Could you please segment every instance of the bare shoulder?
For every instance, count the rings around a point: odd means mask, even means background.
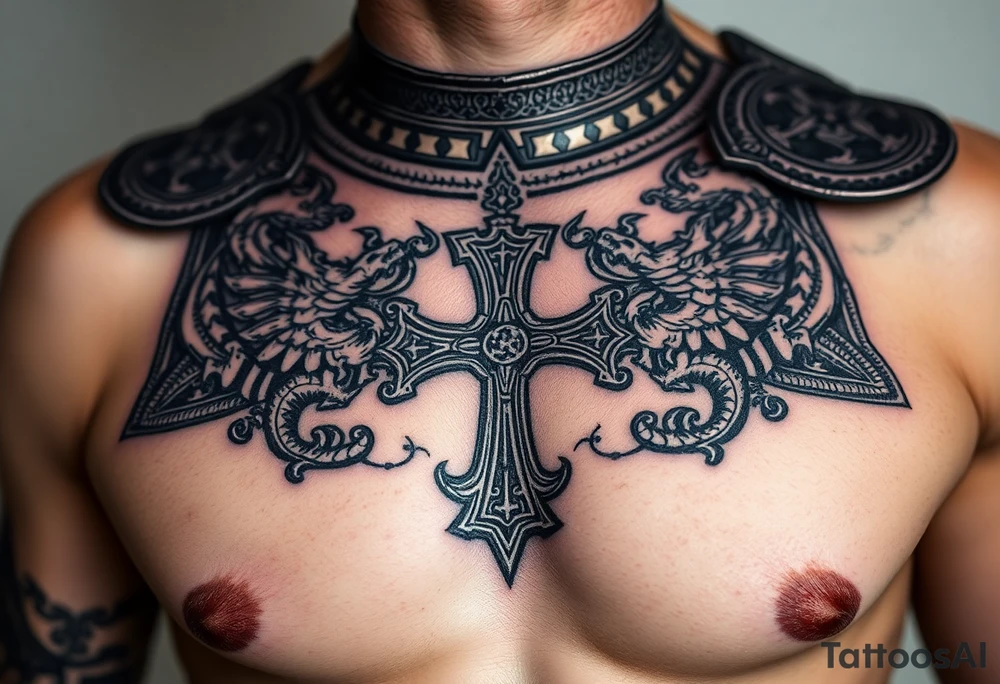
[[[934,301],[948,304],[948,311],[936,306],[927,313],[940,323],[955,365],[966,378],[981,417],[983,444],[1000,442],[1000,358],[996,353],[996,341],[1000,336],[1000,181],[1000,138],[968,125],[956,124],[960,151],[950,172],[931,188],[927,205],[927,230],[918,231],[915,248],[923,258],[915,261],[926,274],[925,287],[938,289]]]
[[[0,376],[5,377],[1,403],[8,420],[43,424],[47,437],[65,449],[84,434],[115,357],[127,339],[129,324],[137,312],[148,306],[165,253],[183,247],[183,236],[176,233],[155,234],[138,231],[119,225],[101,209],[96,188],[105,161],[96,162],[67,178],[37,200],[22,217],[7,248],[0,287]]]
[[[946,322],[941,328],[949,331],[954,365],[962,372],[975,402],[981,425],[976,457],[931,521],[917,549],[913,600],[923,637],[931,650],[966,640],[988,642],[1000,635],[996,579],[1000,565],[1000,498],[996,495],[1000,482],[1000,359],[996,343],[1000,330],[1000,138],[968,126],[958,125],[959,155],[951,172],[934,188],[936,205],[925,241],[939,252],[939,274],[930,285],[918,284],[914,289],[919,293],[930,289],[942,290],[952,309],[936,314]],[[940,675],[943,682],[987,681],[974,678],[974,672],[954,670]]]
[[[958,145],[957,158],[944,176],[918,193],[897,200],[871,205],[825,205],[824,212],[835,227],[834,236],[849,268],[865,270],[877,279],[879,289],[892,299],[894,306],[905,310],[915,329],[939,350],[967,390],[980,417],[981,437],[987,441],[1000,440],[1000,358],[996,353],[995,341],[1000,335],[1000,211],[1000,138],[974,127],[955,122]]]
[[[914,231],[914,261],[933,282],[946,289],[954,289],[958,310],[982,322],[986,316],[996,323],[997,300],[1000,296],[1000,271],[996,266],[1000,257],[1000,138],[971,126],[958,124],[956,128],[959,150],[953,166],[945,176],[925,192],[925,197],[912,199],[923,205],[922,219],[927,229]],[[976,303],[984,304],[994,303],[992,310],[982,309]]]
[[[956,123],[955,127],[959,142],[959,152],[952,170],[946,178],[944,189],[975,203],[972,209],[982,209],[993,210],[987,218],[992,218],[995,225],[1000,226],[1000,214],[995,213],[995,209],[1000,205],[1000,137],[967,124]]]
[[[63,180],[36,200],[22,217],[8,246],[4,266],[4,288],[6,295],[25,302],[58,294],[60,299],[87,299],[99,293],[107,304],[126,297],[135,289],[123,286],[142,283],[119,279],[140,273],[144,258],[161,243],[175,241],[176,235],[151,233],[133,230],[118,223],[102,209],[98,196],[97,185],[107,160],[99,160]]]

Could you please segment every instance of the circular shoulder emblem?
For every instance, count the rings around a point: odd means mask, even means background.
[[[859,95],[816,72],[796,66],[782,58],[767,59],[770,53],[756,45],[756,60],[737,68],[721,89],[710,125],[713,141],[725,165],[750,170],[807,195],[838,201],[877,201],[908,194],[936,180],[948,169],[956,153],[956,139],[950,126],[939,116],[922,108],[878,98]],[[737,54],[748,54],[745,43]]]
[[[100,193],[105,206],[118,218],[141,227],[176,227],[187,226],[237,210],[251,198],[290,179],[299,167],[306,152],[297,95],[282,86],[287,77],[246,98],[211,114],[197,126],[144,139],[128,147],[112,160],[101,178]]]

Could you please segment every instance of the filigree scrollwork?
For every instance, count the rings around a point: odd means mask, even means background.
[[[332,201],[337,187],[330,175],[307,163],[287,190],[280,210],[244,212],[212,240],[203,237],[177,307],[186,357],[162,378],[151,397],[171,396],[178,426],[241,412],[229,423],[228,438],[234,444],[248,445],[259,432],[269,451],[285,463],[285,479],[300,484],[310,470],[335,470],[361,464],[390,471],[428,452],[406,436],[400,459],[375,460],[376,431],[337,419],[370,384],[382,404],[412,400],[423,381],[452,372],[467,372],[480,383],[480,408],[473,455],[465,472],[449,472],[449,460],[438,462],[433,475],[440,491],[461,508],[447,531],[458,537],[487,543],[506,582],[512,584],[528,540],[553,534],[563,525],[549,504],[569,485],[572,463],[561,455],[554,470],[544,467],[533,437],[529,385],[535,371],[546,365],[574,366],[591,373],[595,385],[615,392],[629,388],[636,370],[645,373],[663,392],[685,400],[702,389],[712,403],[706,411],[685,404],[637,412],[628,426],[634,444],[623,450],[603,449],[599,426],[577,444],[613,460],[643,452],[698,455],[716,467],[754,409],[770,422],[788,416],[787,401],[765,390],[766,386],[860,401],[901,404],[904,400],[889,370],[867,343],[851,297],[812,213],[752,182],[719,184],[718,172],[689,149],[676,154],[664,167],[661,185],[640,194],[641,203],[661,210],[652,215],[626,212],[612,226],[588,227],[582,212],[563,226],[523,223],[517,211],[524,206],[517,177],[507,159],[498,155],[482,198],[482,225],[439,233],[418,221],[412,237],[388,239],[372,225],[354,229],[362,242],[355,254],[335,259],[317,246],[312,234],[353,218],[352,208]],[[553,318],[540,317],[530,305],[534,272],[560,235],[565,244],[582,252],[588,269],[603,283],[578,310]],[[467,322],[445,322],[428,318],[405,293],[415,279],[418,260],[445,244],[454,266],[467,270],[477,307]],[[654,230],[665,238],[655,242],[640,235],[667,218]]]
[[[234,444],[248,444],[256,430],[261,430],[272,452],[287,462],[286,479],[299,483],[308,469],[344,467],[360,463],[386,468],[397,464],[370,461],[376,438],[370,427],[358,424],[346,430],[335,424],[319,424],[302,435],[301,419],[307,408],[322,412],[343,408],[375,377],[370,368],[371,357],[387,330],[381,302],[408,287],[415,273],[415,260],[436,251],[440,239],[431,231],[418,223],[419,234],[404,240],[384,239],[377,227],[356,228],[363,240],[360,255],[335,261],[318,249],[309,234],[354,217],[351,207],[331,201],[336,188],[330,176],[306,165],[287,194],[300,199],[295,212],[285,210],[247,215],[230,229],[225,246],[204,266],[189,302],[191,321],[189,343],[205,350],[207,372],[216,374],[223,385],[231,385],[242,375],[268,379],[262,395],[244,416],[232,422],[227,435]],[[407,450],[407,462],[418,447]]]
[[[616,459],[643,451],[702,454],[709,465],[718,465],[724,457],[723,444],[740,433],[750,407],[758,407],[767,420],[781,420],[788,412],[782,399],[764,393],[759,382],[747,379],[755,369],[746,350],[772,326],[773,319],[785,305],[788,276],[798,254],[778,202],[761,187],[703,189],[697,180],[708,176],[711,166],[697,161],[693,148],[677,156],[664,167],[662,186],[642,193],[641,202],[687,218],[668,240],[658,243],[642,240],[637,227],[644,214],[623,214],[615,226],[596,229],[583,226],[581,213],[563,228],[563,238],[569,246],[585,250],[588,267],[597,278],[627,286],[628,296],[618,311],[622,323],[634,331],[638,349],[633,361],[667,392],[691,392],[696,385],[707,391],[713,405],[707,417],[688,405],[669,409],[661,416],[651,410],[635,415],[629,428],[636,446],[624,451],[603,451],[599,427],[575,445],[588,444],[595,453]]]

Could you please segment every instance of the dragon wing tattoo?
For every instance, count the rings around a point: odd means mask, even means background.
[[[714,403],[707,419],[686,405],[668,410],[661,418],[653,410],[636,414],[630,428],[637,445],[632,450],[608,452],[600,449],[600,426],[576,445],[588,444],[597,453],[615,459],[645,450],[663,453],[701,452],[709,465],[718,465],[724,456],[722,445],[741,431],[751,407],[759,407],[764,419],[778,422],[788,414],[787,402],[763,389],[765,385],[865,402],[907,405],[900,386],[865,338],[852,294],[812,208],[790,197],[781,198],[750,180],[740,179],[741,188],[702,189],[699,180],[708,177],[713,164],[696,162],[694,149],[679,154],[663,168],[663,186],[642,193],[641,202],[687,218],[670,239],[658,244],[639,239],[637,225],[643,214],[621,215],[616,226],[596,229],[582,227],[582,214],[566,225],[562,234],[569,245],[585,249],[590,272],[609,283],[625,283],[629,294],[622,310],[623,321],[635,332],[639,350],[633,361],[666,391],[686,392],[699,385],[708,389]]]
[[[411,238],[386,240],[376,227],[356,228],[363,241],[358,253],[335,259],[315,244],[314,233],[353,219],[352,208],[334,201],[335,183],[326,171],[307,163],[284,190],[282,209],[251,208],[216,229],[195,231],[149,378],[126,426],[125,436],[167,431],[237,413],[227,432],[232,443],[245,444],[261,433],[271,453],[286,462],[286,480],[299,484],[308,470],[340,468],[360,464],[393,469],[423,450],[406,437],[400,461],[374,461],[375,431],[366,424],[342,427],[328,420],[372,383],[384,404],[412,399],[425,379],[452,372],[468,372],[480,382],[480,413],[473,459],[465,473],[452,473],[444,460],[435,469],[437,487],[461,509],[448,531],[460,538],[487,542],[506,581],[511,585],[528,539],[551,535],[562,526],[549,504],[569,483],[572,463],[562,456],[555,471],[543,467],[533,437],[528,389],[533,372],[546,365],[573,365],[592,373],[595,384],[618,392],[630,387],[635,372],[645,373],[665,391],[681,399],[700,386],[712,400],[707,414],[687,405],[638,412],[628,426],[635,445],[621,452],[602,449],[600,425],[576,444],[613,460],[640,453],[699,454],[712,467],[724,461],[724,445],[738,435],[755,409],[768,421],[782,421],[790,412],[785,399],[767,391],[773,388],[868,403],[907,406],[901,388],[865,335],[852,293],[811,204],[743,178],[718,173],[690,147],[675,154],[662,169],[662,184],[639,195],[649,214],[625,213],[612,226],[587,227],[583,211],[563,225],[521,223],[521,189],[507,159],[498,155],[483,193],[483,225],[440,232],[418,222]],[[529,303],[534,270],[558,238],[581,252],[590,271],[604,283],[579,310],[551,319],[536,314]],[[467,269],[476,297],[477,313],[464,324],[427,319],[406,295],[420,262],[443,242],[455,266]],[[320,424],[305,429],[302,415],[315,409]],[[654,227],[662,242],[644,239],[641,233]]]
[[[352,208],[331,201],[335,188],[332,178],[307,165],[288,191],[292,198],[301,198],[295,211],[250,212],[235,223],[196,277],[184,312],[185,338],[193,352],[205,359],[205,377],[225,388],[237,386],[244,402],[267,397],[266,406],[259,404],[230,427],[229,436],[235,443],[247,443],[256,428],[265,428],[271,450],[290,463],[285,474],[291,482],[301,481],[306,467],[339,467],[359,462],[391,468],[396,465],[368,461],[375,439],[368,426],[355,426],[346,434],[337,425],[322,425],[305,438],[298,427],[302,412],[311,405],[322,411],[345,407],[373,377],[369,363],[386,331],[386,322],[379,310],[382,299],[407,289],[415,275],[415,259],[437,249],[438,236],[423,227],[420,235],[404,241],[383,238],[377,227],[356,228],[363,237],[363,252],[354,258],[332,259],[315,245],[310,233],[353,218]],[[417,448],[409,445],[410,457]]]
[[[110,163],[99,185],[104,205],[119,219],[147,229],[190,228],[190,244],[167,311],[147,378],[123,430],[123,438],[167,432],[228,417],[228,439],[235,444],[263,443],[284,465],[284,478],[294,484],[354,465],[397,469],[423,450],[405,435],[401,457],[387,460],[371,426],[343,424],[344,409],[365,391],[387,405],[410,401],[427,379],[459,371],[479,383],[479,414],[471,459],[443,458],[433,470],[436,487],[459,509],[447,532],[488,545],[507,584],[512,584],[528,540],[556,533],[562,524],[550,504],[569,484],[573,463],[563,455],[546,468],[534,440],[529,387],[535,372],[544,366],[574,366],[607,391],[622,392],[642,373],[663,390],[662,399],[631,417],[622,448],[611,449],[598,424],[574,448],[609,458],[697,457],[713,468],[724,462],[728,445],[759,412],[765,424],[787,418],[794,393],[886,406],[908,407],[903,390],[865,331],[850,285],[809,197],[861,201],[905,195],[937,179],[954,159],[955,136],[946,122],[928,110],[858,94],[737,34],[722,33],[733,63],[724,65],[686,40],[659,7],[631,35],[606,49],[572,62],[513,77],[444,75],[388,60],[356,33],[342,66],[316,84],[302,87],[310,65],[301,65],[192,127],[135,142]],[[381,189],[480,205],[478,225],[444,227],[405,223],[406,238],[386,238],[377,226],[354,227],[354,208],[338,201],[334,169]],[[663,163],[661,179],[610,225],[587,225],[586,205],[558,217],[559,224],[530,222],[533,198],[577,188],[650,163]],[[476,312],[464,322],[434,320],[408,294],[423,259],[441,248],[469,276]],[[534,273],[561,240],[598,280],[586,304],[562,316],[544,317],[531,308]],[[359,248],[335,257],[319,241],[348,226],[361,236]],[[584,190],[564,196],[581,203]]]
[[[753,415],[777,422],[789,415],[789,392],[888,406],[908,406],[901,386],[867,337],[850,286],[807,193],[875,199],[913,190],[937,177],[953,157],[954,141],[945,124],[926,111],[860,97],[735,36],[726,38],[742,64],[733,74],[686,42],[658,10],[628,40],[593,57],[510,83],[504,79],[440,78],[399,69],[358,43],[353,57],[374,70],[347,68],[304,94],[298,89],[309,65],[298,67],[238,102],[216,111],[198,126],[138,142],[117,156],[101,178],[101,197],[115,216],[146,228],[191,228],[190,244],[165,317],[149,374],[123,430],[123,438],[167,432],[229,417],[228,438],[234,444],[262,443],[283,463],[285,480],[300,485],[310,473],[360,466],[394,469],[427,452],[405,434],[401,457],[387,459],[371,425],[345,425],[342,411],[366,390],[387,406],[412,400],[427,379],[459,371],[479,383],[479,413],[472,456],[459,473],[448,455],[432,471],[437,489],[459,509],[447,532],[488,546],[506,583],[512,585],[528,540],[555,534],[562,524],[550,505],[570,483],[572,463],[565,455],[545,467],[534,438],[529,387],[535,372],[544,366],[573,366],[591,375],[596,386],[621,393],[642,373],[663,390],[663,401],[632,416],[622,449],[605,448],[599,424],[574,446],[611,459],[695,455],[714,468]],[[354,208],[335,199],[334,167],[385,188],[479,203],[481,219],[476,226],[430,227],[417,221],[406,238],[388,238],[375,226],[353,227]],[[532,198],[589,183],[656,158],[664,163],[659,185],[639,194],[645,212],[627,211],[610,226],[587,226],[584,205],[552,225],[521,220]],[[544,317],[531,308],[534,272],[559,240],[574,250],[598,281],[586,304],[562,316]],[[441,247],[469,277],[476,312],[465,322],[435,321],[407,296],[422,261]],[[350,225],[361,238],[358,249],[333,257],[317,240]],[[802,118],[810,106],[854,128],[843,138]],[[861,104],[894,114],[891,121],[863,116]],[[721,168],[754,168],[770,185]],[[717,152],[709,157],[699,144],[710,138]],[[866,142],[878,138],[893,144],[877,149]]]

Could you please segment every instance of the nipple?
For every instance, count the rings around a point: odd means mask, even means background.
[[[191,590],[183,602],[183,615],[186,625],[193,635],[210,647],[220,651],[240,651],[256,639],[260,625],[259,618],[262,610],[247,581],[236,581],[227,576],[219,576]]]
[[[802,572],[788,571],[780,587],[775,606],[776,618],[781,631],[793,639],[801,641],[819,641],[834,635],[846,628],[854,618],[860,606],[861,594],[854,584],[838,573],[825,568],[809,565]]]

